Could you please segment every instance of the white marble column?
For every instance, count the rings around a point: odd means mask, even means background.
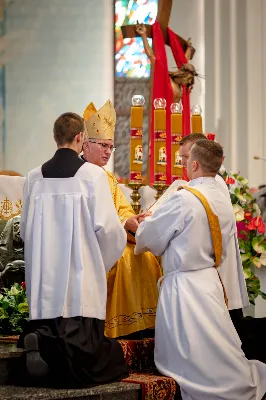
[[[265,29],[263,29],[263,12],[265,12],[264,0],[247,1],[247,33],[246,37],[247,47],[246,59],[247,67],[247,136],[248,150],[247,154],[248,176],[253,185],[258,185],[265,182],[265,170],[266,166],[264,162],[254,160],[252,156],[257,155],[263,157],[265,154],[265,130],[266,126],[265,113],[265,99],[266,91],[263,61],[266,55],[265,48],[266,42]]]
[[[246,49],[246,0],[205,0],[205,39],[206,87],[206,131],[214,132],[217,134],[217,138],[224,146],[226,158],[225,164],[227,169],[236,171],[241,170],[242,174],[246,176],[248,170],[246,161],[247,143],[247,129],[246,116],[247,104]]]
[[[205,4],[204,0],[184,0],[182,1],[173,1],[172,11],[169,25],[171,29],[185,39],[187,39],[191,37],[193,46],[196,48],[196,52],[191,63],[193,64],[200,75],[205,75]],[[206,109],[205,104],[205,79],[196,78],[193,90],[191,96],[191,107],[196,104],[202,105],[203,113],[203,125],[205,122],[205,113]],[[168,65],[169,70],[173,70],[176,68],[176,64],[174,60],[170,49],[167,49]]]
[[[266,30],[264,26],[266,18],[266,5],[264,0],[247,0],[247,34],[246,36],[247,48],[246,60],[247,66],[247,136],[248,150],[246,159],[248,167],[248,175],[250,182],[254,185],[258,185],[266,182],[266,163],[262,161],[257,161],[253,159],[254,154],[262,157],[266,157],[266,115],[265,111],[266,101],[266,81],[265,77],[266,57]],[[259,296],[256,301],[255,314],[256,317],[266,317],[266,301]],[[259,278],[261,283],[261,290],[266,292],[266,266],[254,271]]]

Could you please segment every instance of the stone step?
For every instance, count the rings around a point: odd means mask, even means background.
[[[155,370],[154,357],[154,339],[144,339],[142,340],[122,340],[120,341],[124,354],[125,360],[131,371],[138,372],[149,372]],[[17,348],[16,341],[5,341],[0,342],[0,385],[14,383],[14,370],[18,370],[21,360],[23,354],[23,350]]]
[[[17,348],[16,342],[12,343],[0,343],[0,399],[28,399],[65,399],[78,398],[84,400],[88,398],[97,399],[136,399],[139,397],[134,397],[137,393],[128,391],[122,394],[115,392],[110,392],[112,397],[107,397],[108,393],[106,394],[101,392],[102,388],[106,387],[113,388],[115,384],[101,386],[91,389],[86,389],[87,393],[81,390],[75,391],[63,390],[42,389],[19,387],[7,386],[8,385],[18,385],[25,382],[21,372],[25,369],[22,357],[24,351]],[[136,341],[122,341],[120,342],[124,352],[125,359],[130,369],[130,376],[124,380],[121,384],[138,384],[134,389],[141,398],[141,392],[143,397],[156,400],[158,397],[162,400],[171,399],[181,399],[178,386],[173,379],[160,375],[156,369],[153,361],[154,339],[145,339]],[[72,393],[72,397],[68,397],[68,393]],[[56,397],[46,397],[53,395],[54,392]],[[123,386],[127,391],[129,387]],[[92,390],[96,391],[94,395]],[[20,395],[25,397],[19,397]]]
[[[42,400],[60,400],[58,399],[70,400],[74,399],[81,400],[88,400],[86,399],[95,400],[139,400],[141,397],[141,387],[139,384],[119,382],[106,385],[102,385],[87,389],[62,389],[40,388],[12,386],[0,386],[0,399],[3,400]]]
[[[0,389],[2,384],[3,385],[15,382],[14,379],[15,372],[19,367],[22,362],[23,349],[18,349],[16,343],[0,343]]]

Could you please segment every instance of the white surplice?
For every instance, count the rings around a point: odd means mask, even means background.
[[[77,172],[74,177],[66,178],[42,178],[41,166],[30,172],[24,186],[24,194],[21,221],[21,236],[25,243],[25,252],[26,286],[30,312],[30,319],[49,319],[61,316],[65,318],[78,316],[96,318],[104,320],[106,315],[106,303],[107,293],[106,274],[122,255],[126,245],[126,233],[120,222],[113,203],[106,174],[103,169],[92,164],[86,163]]]
[[[161,286],[156,318],[155,339],[155,363],[160,372],[175,379],[180,386],[183,400],[260,400],[266,391],[266,365],[258,361],[247,361],[241,347],[241,342],[233,325],[224,300],[224,295],[218,274],[214,267],[214,251],[206,212],[199,199],[186,190],[181,190],[172,196],[150,217],[140,224],[136,234],[136,253],[151,251],[156,255],[162,255],[163,268],[165,276]],[[228,246],[236,230],[231,202],[222,195],[220,188],[214,178],[200,178],[190,182],[190,186],[200,191],[207,199],[214,213],[219,217],[223,243],[222,261],[226,258]]]

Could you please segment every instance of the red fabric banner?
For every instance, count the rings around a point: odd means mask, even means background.
[[[168,28],[168,31],[170,46],[172,50],[174,58],[179,69],[183,64],[185,64],[188,62],[183,50],[183,49],[176,35],[172,30]],[[191,133],[190,122],[190,94],[186,87],[183,87],[182,103],[183,107],[183,115],[182,113],[183,127],[182,125],[183,136],[185,136]]]
[[[157,21],[152,25],[153,47],[155,56],[154,73],[153,83],[152,102],[151,129],[151,143],[150,166],[150,181],[151,185],[154,184],[154,114],[153,112],[154,108],[153,103],[155,98],[165,98],[167,103],[166,110],[166,130],[167,136],[166,141],[167,163],[166,171],[167,183],[169,186],[172,182],[171,175],[171,135],[170,116],[171,114],[170,107],[173,102],[173,94],[168,73],[168,65],[165,44],[160,25]],[[174,57],[178,67],[187,62],[184,52],[176,35],[168,28],[169,41]],[[183,136],[184,136],[190,133],[190,109],[189,94],[184,87],[182,100],[183,106]]]

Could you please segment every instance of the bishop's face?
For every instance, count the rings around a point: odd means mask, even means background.
[[[115,151],[113,140],[104,140],[90,139],[86,139],[83,148],[84,156],[87,161],[92,163],[101,167],[105,166],[108,162],[112,153]]]

